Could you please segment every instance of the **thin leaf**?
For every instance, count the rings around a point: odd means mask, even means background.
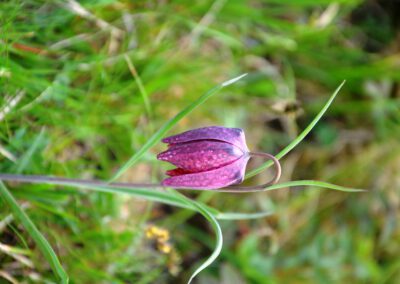
[[[340,191],[347,192],[363,192],[367,190],[362,189],[352,188],[341,186],[325,182],[312,180],[301,180],[297,181],[293,181],[276,184],[268,187],[263,191],[269,191],[284,188],[291,187],[304,186],[308,186],[324,188]]]
[[[335,91],[332,95],[328,101],[317,115],[312,121],[294,140],[275,156],[277,159],[281,159],[283,157],[299,144],[311,131],[325,113],[345,83],[345,81],[343,81]],[[246,175],[246,179],[252,177],[256,175],[265,169],[273,165],[273,161],[268,161],[263,164],[257,168],[252,170],[248,173]]]
[[[43,141],[45,132],[45,128],[42,128],[39,134],[34,140],[31,144],[28,150],[18,162],[17,165],[17,169],[14,171],[17,173],[22,173],[29,164],[34,153],[36,152],[40,145]]]
[[[68,283],[68,276],[64,270],[56,254],[48,242],[45,238],[40,232],[35,225],[19,205],[12,195],[8,190],[4,184],[0,180],[0,193],[4,200],[10,207],[15,218],[19,220],[23,225],[37,245],[50,265],[55,275],[60,279],[61,283]]]
[[[215,217],[207,208],[207,207],[198,202],[194,201],[175,191],[176,196],[181,197],[182,201],[186,202],[189,206],[189,204],[196,208],[198,212],[204,216],[208,220],[212,226],[215,233],[216,243],[213,251],[211,255],[194,271],[189,280],[187,284],[190,284],[193,280],[198,274],[209,266],[217,259],[221,252],[223,244],[223,237],[221,228],[218,222]]]
[[[265,217],[270,216],[274,214],[275,213],[271,211],[267,211],[267,212],[246,213],[241,213],[229,212],[219,213],[216,215],[214,216],[219,220],[241,220],[256,219]]]
[[[129,69],[131,73],[134,78],[139,90],[143,100],[148,117],[152,115],[152,111],[150,102],[149,97],[145,89],[141,79],[137,72],[136,68],[135,67],[130,59],[128,55],[125,54],[124,57]]]
[[[94,184],[84,183],[81,184],[75,180],[59,179],[52,177],[47,178],[42,176],[16,176],[15,179],[10,179],[9,175],[5,174],[0,174],[0,180],[12,180],[25,182],[29,181],[35,183],[40,183],[65,186],[76,188],[80,188],[92,191],[119,194],[126,194],[148,200],[150,201],[159,202],[173,206],[198,211],[194,206],[188,206],[187,202],[183,202],[181,198],[174,195],[169,192],[154,189],[133,187],[129,188],[113,187],[112,184],[102,186]],[[218,219],[228,219],[233,220],[252,219],[265,216],[270,214],[265,212],[257,213],[220,213],[217,209],[203,205]],[[8,175],[7,179],[4,177]]]
[[[153,135],[152,135],[142,147],[124,164],[110,180],[110,182],[114,181],[120,177],[126,170],[132,166],[153,146],[161,140],[170,129],[174,126],[183,118],[190,113],[197,107],[204,103],[208,99],[222,89],[227,86],[234,83],[242,78],[248,74],[243,74],[235,78],[229,80],[213,88],[204,94],[195,101],[189,105],[167,122]]]

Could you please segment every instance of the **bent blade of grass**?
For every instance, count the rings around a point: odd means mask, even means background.
[[[221,228],[218,222],[215,217],[207,208],[207,207],[200,203],[190,199],[176,191],[173,191],[174,195],[181,199],[184,202],[192,206],[209,221],[215,233],[216,243],[213,251],[211,255],[194,271],[189,280],[187,284],[190,284],[193,280],[198,274],[209,266],[217,259],[221,252],[223,244],[223,237]]]
[[[214,216],[207,210],[205,206],[201,205],[200,203],[194,202],[193,204],[205,218],[209,221],[212,226],[215,233],[216,241],[214,249],[212,253],[207,260],[202,263],[193,273],[190,278],[188,282],[188,284],[190,284],[195,277],[203,270],[207,268],[210,265],[217,259],[221,252],[223,244],[223,237],[221,228],[218,222]]]
[[[121,188],[113,187],[112,185],[108,186],[104,186],[85,184],[80,184],[73,181],[63,180],[54,180],[50,181],[41,181],[45,184],[48,184],[62,186],[84,189],[86,190],[100,192],[116,194],[126,194],[135,197],[141,198],[150,201],[158,202],[166,204],[173,206],[192,210],[197,211],[195,207],[189,206],[187,202],[183,202],[181,198],[175,195],[170,192],[155,190],[150,190],[147,188],[143,189],[135,187],[127,188]],[[208,206],[203,203],[201,204],[207,207],[207,210],[211,212],[217,219],[223,219],[238,220],[259,218],[271,214],[268,212],[246,213],[223,213],[216,209]],[[0,174],[0,179],[2,178]]]
[[[23,225],[37,245],[50,265],[55,275],[60,279],[61,283],[66,284],[69,280],[68,276],[62,266],[56,254],[48,242],[28,216],[19,205],[13,196],[9,191],[5,185],[0,180],[0,193],[4,200],[8,205],[10,207],[15,218],[19,220]]]
[[[140,189],[134,188],[130,189],[107,187],[103,187],[84,185],[86,186],[80,186],[76,184],[70,184],[65,183],[64,185],[74,187],[82,188],[88,190],[99,192],[109,193],[116,194],[126,194],[135,197],[145,199],[145,200],[163,203],[168,205],[191,210],[198,212],[197,207],[185,201],[183,201],[181,197],[176,195],[169,192],[148,190],[149,189]],[[269,211],[265,212],[261,212],[251,213],[222,212],[201,202],[197,201],[192,201],[199,204],[207,209],[216,219],[221,220],[241,220],[262,218],[273,214],[274,213]]]
[[[160,202],[179,207],[196,211],[204,216],[210,223],[215,231],[216,239],[216,244],[213,252],[210,257],[195,270],[188,282],[189,283],[203,270],[213,263],[220,253],[222,249],[223,240],[221,228],[216,218],[217,215],[224,217],[224,213],[222,213],[217,210],[199,202],[194,201],[177,192],[172,190],[167,192],[154,191],[150,191],[147,189],[126,189],[118,188],[83,185],[81,186],[74,183],[63,182],[62,185],[87,189],[99,192],[126,194],[138,197],[141,197],[148,200]],[[8,202],[13,209],[18,208],[14,213],[21,221],[41,248],[46,257],[52,266],[60,277],[63,282],[61,283],[68,283],[68,277],[62,278],[64,276],[62,268],[54,252],[47,242],[27,216],[20,208],[2,182],[0,180],[0,186],[2,195],[6,196]],[[233,219],[238,217],[245,218],[245,214],[235,216],[231,215],[234,213],[229,213],[224,219]]]
[[[337,185],[321,181],[311,180],[298,180],[300,181],[295,181],[285,182],[273,185],[266,188],[262,191],[269,191],[284,188],[291,187],[306,186],[317,187],[335,190],[345,192],[362,192],[367,191],[363,189],[351,188]]]
[[[197,107],[204,103],[208,99],[219,91],[225,87],[230,85],[236,82],[248,74],[243,74],[239,76],[224,82],[205,93],[192,103],[186,107],[171,119],[162,126],[155,134],[151,136],[143,146],[124,164],[110,180],[110,182],[114,181],[120,177],[126,170],[132,166],[153,146],[160,141],[169,130],[174,126],[183,118],[190,113]]]
[[[175,194],[171,194],[170,192],[153,191],[146,189],[126,189],[107,187],[95,187],[97,186],[90,187],[84,186],[83,188],[92,190],[100,192],[113,193],[120,194],[122,193],[152,201],[158,202],[181,208],[197,211],[197,207],[193,206],[191,203],[187,202],[180,197]],[[204,204],[200,204],[207,209],[212,215],[222,214],[216,209],[208,206]],[[71,186],[76,186],[75,184]]]
[[[339,86],[333,93],[328,101],[317,115],[312,121],[294,140],[275,156],[278,160],[282,158],[300,143],[311,131],[325,113],[345,83],[344,80]],[[267,168],[273,165],[273,161],[267,161],[257,168],[252,170],[246,174],[246,179],[254,176],[258,174]]]

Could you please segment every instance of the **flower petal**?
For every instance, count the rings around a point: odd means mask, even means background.
[[[224,187],[242,182],[244,177],[246,165],[249,158],[250,157],[246,155],[232,163],[226,166],[212,170],[203,172],[186,174],[183,175],[173,176],[164,180],[162,183],[162,185],[170,187],[180,188],[185,187],[191,188],[206,189],[215,189]]]
[[[227,165],[233,162],[245,154],[237,147],[229,143],[212,140],[201,140],[199,141],[194,141],[181,144],[172,144],[168,150],[159,154],[157,157],[160,160],[167,161],[184,170],[192,172],[197,172],[206,171]]]
[[[226,142],[234,145],[240,148],[244,152],[249,152],[246,144],[245,139],[244,131],[239,128],[229,128],[217,126],[212,126],[190,130],[177,135],[172,136],[165,138],[162,140],[164,143],[173,144],[182,143],[199,140],[217,140]]]

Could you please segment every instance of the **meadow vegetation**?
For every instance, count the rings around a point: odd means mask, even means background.
[[[166,149],[154,136],[170,119],[193,103],[194,109],[172,124],[164,136],[199,127],[213,125],[244,128],[250,150],[278,154],[294,141],[321,111],[340,84],[346,80],[338,95],[309,134],[281,160],[283,170],[282,183],[299,180],[313,180],[367,190],[363,192],[344,192],[308,185],[240,195],[227,193],[162,191],[159,195],[150,189],[127,192],[9,182],[0,185],[0,283],[59,283],[65,273],[72,283],[186,283],[197,268],[221,248],[220,256],[194,279],[194,283],[258,283],[400,283],[400,73],[400,3],[393,0],[293,0],[215,1],[39,0],[0,0],[0,173],[43,174],[65,177],[140,182],[159,182],[170,165],[156,160],[156,154]],[[213,94],[202,104],[195,103],[207,91],[244,72],[247,76]],[[270,178],[266,169],[244,183],[257,185]],[[249,172],[262,163],[256,159],[249,164]],[[150,148],[139,152],[151,140]],[[224,244],[216,247],[223,234]],[[263,212],[260,217],[248,214]]]

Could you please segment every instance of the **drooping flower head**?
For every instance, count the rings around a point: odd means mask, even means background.
[[[211,126],[192,130],[176,135],[168,137],[161,141],[168,144],[168,150],[159,154],[157,158],[171,163],[178,168],[167,171],[168,178],[163,181],[161,185],[172,187],[186,187],[204,189],[216,189],[243,182],[247,162],[250,157],[248,148],[245,141],[244,130],[237,128],[230,128],[215,126]]]

